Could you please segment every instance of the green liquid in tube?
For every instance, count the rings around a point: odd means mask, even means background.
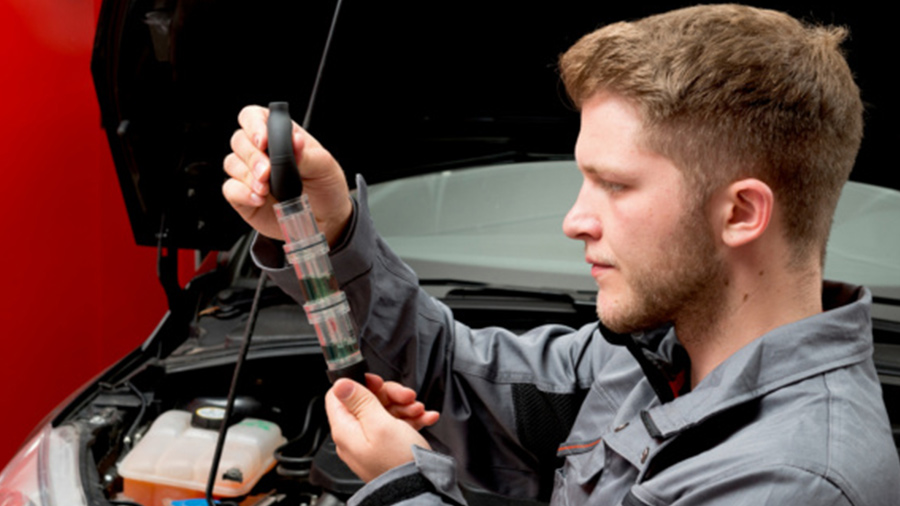
[[[302,289],[308,301],[320,299],[328,296],[338,291],[338,284],[334,275],[329,275],[320,277],[304,277],[300,279]]]

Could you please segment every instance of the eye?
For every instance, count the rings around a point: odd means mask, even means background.
[[[610,181],[603,179],[599,179],[598,184],[607,191],[611,193],[619,193],[625,190],[626,186],[623,184]]]

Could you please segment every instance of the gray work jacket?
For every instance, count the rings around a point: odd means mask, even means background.
[[[457,482],[512,496],[546,498],[552,492],[551,504],[668,505],[706,504],[739,505],[786,504],[885,506],[900,504],[900,467],[872,358],[871,295],[865,288],[825,283],[823,313],[773,330],[733,354],[690,391],[670,400],[672,389],[686,372],[687,359],[673,331],[665,329],[644,335],[618,336],[601,332],[596,323],[577,330],[549,324],[519,336],[500,328],[471,329],[455,321],[449,309],[420,290],[414,273],[379,239],[367,211],[365,183],[359,178],[358,203],[348,232],[330,258],[361,330],[361,348],[373,373],[414,387],[428,408],[441,411],[441,421],[424,432],[435,451],[414,448],[415,462],[390,470],[365,486],[351,500],[350,505],[465,503]],[[280,285],[299,300],[299,288],[291,270],[282,268],[274,247],[259,239],[253,248],[256,262],[270,270]]]

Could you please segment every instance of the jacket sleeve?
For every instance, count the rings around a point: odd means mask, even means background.
[[[348,506],[425,505],[462,505],[466,502],[455,480],[455,465],[452,458],[414,445],[412,448],[415,461],[392,469],[375,478],[350,498]]]
[[[377,234],[368,212],[365,182],[358,178],[358,196],[348,233],[332,251],[331,260],[341,287],[347,296],[360,331],[361,348],[372,372],[415,388],[428,409],[441,411],[441,421],[424,432],[432,447],[457,459],[461,479],[493,492],[524,497],[549,497],[557,444],[569,428],[585,391],[590,387],[597,362],[603,360],[603,345],[595,325],[589,325],[577,331],[564,326],[547,325],[518,336],[502,328],[471,329],[453,319],[452,311],[420,289],[415,273],[393,253]],[[291,270],[271,269],[277,282],[299,300],[298,287]],[[261,244],[255,244],[253,253],[257,263],[277,267],[277,256]]]

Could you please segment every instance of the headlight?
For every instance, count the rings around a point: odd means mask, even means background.
[[[68,505],[79,506],[86,505],[86,500],[82,486],[79,468],[79,437],[78,430],[69,424],[54,428],[48,424],[16,454],[0,475],[0,506],[59,506]]]

